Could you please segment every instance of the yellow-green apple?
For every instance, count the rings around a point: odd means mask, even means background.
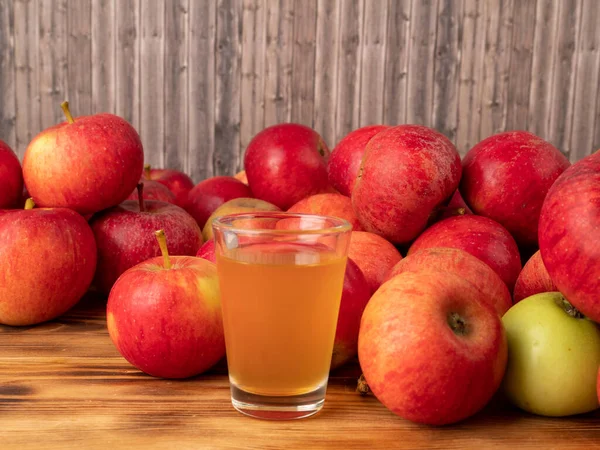
[[[242,182],[247,185],[248,183],[248,181],[245,170],[242,170],[240,171],[234,175],[234,177]]]
[[[195,256],[203,241],[200,229],[192,217],[181,208],[173,204],[152,200],[146,201],[142,198],[137,201],[127,200],[119,205],[96,214],[90,222],[98,246],[98,261],[94,284],[100,292],[107,294],[120,275],[130,268],[146,260],[160,255],[161,251],[155,237],[151,232],[158,229],[163,229],[168,233],[170,250],[173,255]]]
[[[543,263],[539,249],[526,263],[520,273],[516,281],[513,294],[514,302],[517,302],[532,295],[545,292],[554,292],[558,290],[549,275]]]
[[[506,285],[494,270],[482,261],[463,250],[452,248],[434,247],[420,250],[410,254],[395,265],[387,275],[386,281],[403,272],[414,272],[425,270],[438,272],[439,271],[453,273],[464,278],[476,287],[483,294],[481,298],[489,302],[496,310],[501,318],[512,305],[511,295]]]
[[[441,205],[448,201],[458,186],[461,175],[461,164],[460,157],[454,145],[444,135],[428,127],[415,125],[399,125],[379,132],[367,144],[351,197],[356,214],[364,230],[378,234],[395,244],[404,244],[413,240],[427,225],[431,215]]]
[[[23,181],[21,165],[18,158],[9,146],[0,139],[0,209],[4,209],[18,207],[21,199],[21,194],[23,191]]]
[[[44,130],[31,141],[25,152],[23,163],[23,172],[25,183],[36,204],[42,206],[71,208],[84,216],[117,205],[128,197],[139,181],[143,168],[143,148],[138,133],[128,122],[117,116],[105,113],[73,118],[68,110],[68,105],[64,101],[63,106],[68,121]]]
[[[174,203],[181,207],[184,207],[187,200],[188,193],[194,186],[192,179],[186,174],[180,171],[169,169],[154,169],[148,164],[144,166],[144,173],[142,181],[146,181],[149,180],[157,182],[165,186],[174,194],[175,198]]]
[[[8,325],[33,325],[53,319],[64,313],[77,303],[86,292],[92,281],[96,264],[96,246],[93,234],[88,224],[80,214],[65,208],[33,208],[33,202],[30,198],[26,203],[25,210],[0,210],[0,297],[0,323]]]
[[[514,287],[516,280],[521,270],[521,263],[519,250],[514,239],[508,231],[498,223],[488,218],[475,215],[465,215],[447,218],[433,225],[425,231],[413,242],[408,251],[409,255],[419,250],[434,247],[448,247],[461,249],[471,254],[490,266],[506,284],[511,292]]]
[[[238,198],[251,198],[253,195],[249,187],[245,184],[233,177],[227,176],[215,176],[202,181],[190,190],[186,201],[185,208],[188,212],[196,221],[201,228],[203,228],[211,214],[219,207],[227,201]]]
[[[285,210],[305,197],[322,192],[329,189],[326,166],[328,157],[330,152],[320,135],[312,129],[303,125],[291,123],[284,123],[265,128],[252,139],[247,148],[244,159],[244,167],[250,188],[256,197],[271,203]]]
[[[372,233],[361,231],[352,231],[351,235],[351,239],[348,252],[348,256],[356,263],[363,273],[373,294],[383,282],[386,276],[393,266],[401,260],[402,256],[398,250],[389,242],[380,236]]]
[[[600,331],[597,324],[586,318],[566,301],[563,295],[557,292],[536,294],[520,301],[511,308],[502,319],[507,333],[509,356],[503,387],[510,401],[521,409],[536,414],[547,416],[567,416],[595,410],[599,406],[597,394],[597,376],[600,365]]]
[[[362,231],[362,228],[354,212],[350,198],[341,194],[335,193],[322,193],[307,197],[301,200],[288,209],[288,212],[297,213],[304,213],[337,217],[347,220],[352,226],[353,230]]]
[[[216,263],[215,242],[213,237],[212,239],[208,240],[201,246],[196,255],[197,257],[205,259],[214,263]]]
[[[390,127],[383,125],[370,125],[352,131],[343,138],[340,141],[332,151],[327,163],[328,178],[331,185],[341,194],[350,197],[361,163],[362,158],[367,144],[375,135]]]
[[[160,183],[155,181],[147,180],[143,180],[139,183],[143,186],[142,195],[145,200],[156,200],[176,204],[176,197],[167,187]],[[127,200],[138,200],[139,193],[139,189],[137,187],[127,198]]]
[[[225,356],[225,348],[218,281],[215,265],[203,259],[186,256],[169,256],[165,242],[160,242],[163,256],[150,259],[131,268],[122,275],[111,290],[107,304],[107,325],[110,337],[120,354],[135,367],[152,376],[166,378],[185,378],[197,375],[209,369]],[[164,240],[164,234],[159,233],[160,239]]]
[[[592,320],[600,322],[600,160],[600,150],[579,161],[564,172],[550,189],[542,207],[539,225],[539,246],[543,262],[551,278],[557,287],[575,307]]]
[[[378,399],[394,413],[410,421],[432,425],[443,425],[457,422],[475,414],[485,406],[500,386],[507,362],[507,343],[500,316],[473,284],[453,273],[423,270],[419,272],[404,272],[383,284],[370,300],[363,314],[360,327],[358,350],[359,362],[369,387]]]
[[[570,164],[568,160],[557,148],[534,134],[524,131],[508,131],[488,137],[473,147],[463,158],[463,174],[460,186],[460,190],[467,203],[476,214],[491,218],[504,226],[521,246],[537,246],[538,224],[541,207],[548,190],[557,178]]]

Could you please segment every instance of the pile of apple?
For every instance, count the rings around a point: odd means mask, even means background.
[[[346,135],[331,152],[316,131],[298,124],[280,124],[264,129],[253,138],[245,152],[244,170],[234,176],[217,176],[195,183],[182,172],[144,167],[142,142],[134,128],[118,116],[103,114],[73,118],[63,103],[67,121],[43,131],[27,146],[22,167],[13,152],[0,141],[0,250],[0,324],[33,325],[58,317],[78,302],[91,287],[107,296],[107,327],[115,347],[133,366],[156,377],[182,378],[200,374],[225,356],[212,225],[213,218],[230,213],[279,210],[344,217],[353,226],[331,367],[336,368],[358,356],[366,383],[375,396],[394,413],[416,422],[438,425],[460,421],[480,411],[501,387],[514,404],[533,413],[562,417],[599,408],[600,323],[600,151],[572,165],[561,152],[543,139],[522,130],[490,136],[473,147],[462,160],[453,143],[438,131],[420,125],[368,126]]]

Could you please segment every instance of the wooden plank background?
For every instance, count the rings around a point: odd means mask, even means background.
[[[553,143],[574,161],[600,148],[600,0],[90,0],[0,0],[0,136],[22,156],[29,141],[42,129],[62,120],[59,102],[68,98],[76,115],[107,111],[126,117],[141,134],[148,163],[185,170],[197,180],[216,174],[231,174],[241,168],[246,145],[262,127],[291,120],[314,127],[332,148],[348,131],[367,124],[419,123],[437,128],[455,142],[462,154],[483,137],[507,129],[528,129]]]

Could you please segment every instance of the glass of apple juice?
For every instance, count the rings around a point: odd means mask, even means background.
[[[322,408],[325,397],[346,265],[351,226],[347,221],[334,217],[278,212],[259,212],[223,216],[213,221],[217,269],[220,287],[226,348],[232,403],[235,409],[249,416],[266,419],[293,419],[311,416]]]

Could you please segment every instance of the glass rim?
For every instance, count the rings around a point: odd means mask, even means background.
[[[352,225],[345,219],[333,216],[304,213],[296,213],[281,211],[258,211],[254,212],[247,212],[228,214],[221,216],[215,218],[212,223],[213,230],[234,232],[238,234],[257,235],[263,234],[280,235],[334,235],[352,231]],[[237,227],[231,224],[232,220],[247,219],[271,219],[309,218],[331,222],[333,225],[317,229],[282,229],[260,228],[249,228]]]

